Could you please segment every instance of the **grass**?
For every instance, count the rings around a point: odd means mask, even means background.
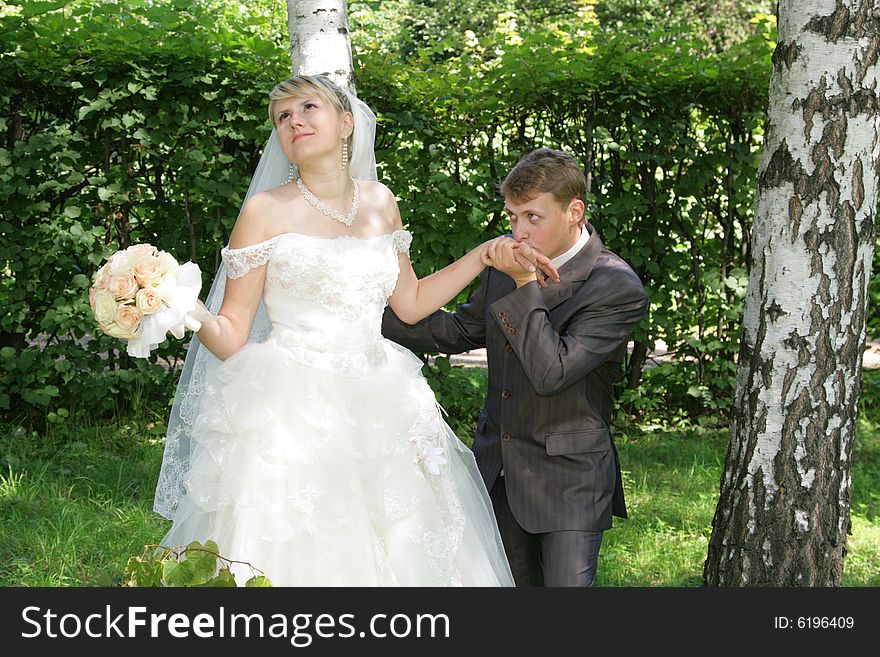
[[[80,422],[50,428],[43,434],[33,435],[14,425],[0,428],[0,523],[0,586],[91,586],[102,570],[115,575],[120,574],[129,556],[140,553],[145,545],[161,538],[169,523],[151,511],[152,497],[161,457],[161,445],[146,427],[129,422],[90,423]]]
[[[621,436],[617,440],[623,472],[629,519],[616,519],[613,530],[605,532],[596,582],[597,586],[701,586],[702,573],[720,481],[727,438],[725,430],[705,431],[688,430],[680,432],[653,432],[636,436]]]
[[[170,523],[150,510],[162,452],[163,416],[141,412],[135,417],[107,422],[73,419],[50,424],[45,432],[31,433],[15,423],[0,424],[0,586],[86,586],[95,584],[99,575],[119,577],[129,557],[141,553],[145,545],[161,539]],[[614,529],[605,533],[597,579],[598,586],[700,586],[728,436],[724,430],[688,429],[617,434],[630,518],[616,521]],[[866,371],[862,409],[852,460],[852,531],[844,573],[844,586],[880,586],[880,371]]]

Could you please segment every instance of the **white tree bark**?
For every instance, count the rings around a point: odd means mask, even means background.
[[[354,92],[354,79],[348,23],[347,0],[287,0],[288,27],[290,38],[290,51],[293,74],[325,75],[341,86],[345,87]]]
[[[874,248],[879,153],[878,142],[878,53],[880,49],[880,0],[783,0],[779,1],[778,44],[774,54],[767,123],[753,233],[752,265],[743,322],[731,437],[704,575],[709,585],[840,585],[850,523],[850,456],[856,424],[865,329],[867,291]]]

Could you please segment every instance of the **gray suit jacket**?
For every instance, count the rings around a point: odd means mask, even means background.
[[[455,313],[437,312],[415,325],[404,324],[388,307],[383,320],[383,335],[410,349],[451,354],[486,346],[489,375],[487,397],[478,421],[473,450],[487,488],[491,490],[503,465],[509,506],[518,523],[530,533],[570,530],[604,530],[611,527],[611,514],[627,517],[617,453],[610,431],[613,402],[612,386],[620,377],[628,338],[648,307],[647,295],[638,277],[623,260],[605,248],[592,226],[586,225],[592,235],[585,247],[559,270],[561,282],[542,289],[534,282],[517,289],[511,277],[489,267],[483,272],[479,289]]]

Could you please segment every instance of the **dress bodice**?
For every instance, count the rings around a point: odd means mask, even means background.
[[[263,300],[272,328],[270,338],[288,350],[299,360],[319,367],[356,373],[382,362],[384,353],[381,347],[381,323],[383,311],[396,285],[399,274],[398,251],[408,251],[411,235],[406,231],[396,231],[373,238],[346,236],[326,238],[296,233],[284,233],[266,242],[243,249],[224,249],[223,257],[231,277],[243,275],[256,266],[267,265]]]

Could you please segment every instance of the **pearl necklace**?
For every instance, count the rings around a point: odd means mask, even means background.
[[[296,183],[303,197],[310,205],[323,214],[350,227],[351,226],[358,211],[360,194],[358,182],[352,178],[353,188],[353,198],[351,207],[347,215],[344,215],[338,211],[329,207],[321,201],[306,187],[301,178],[297,178]]]

